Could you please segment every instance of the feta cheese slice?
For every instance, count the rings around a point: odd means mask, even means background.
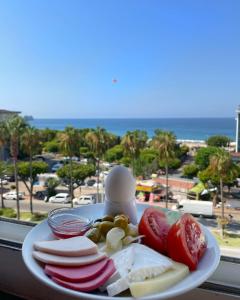
[[[138,282],[157,277],[159,275],[172,268],[173,264],[171,260],[155,251],[146,246],[137,243],[133,243],[133,244],[111,256],[114,262],[116,268],[120,276],[118,280],[110,284],[106,287],[108,292],[109,296],[114,296],[128,289],[132,282]]]

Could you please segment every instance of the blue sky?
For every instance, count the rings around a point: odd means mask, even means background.
[[[0,108],[20,110],[25,114],[46,118],[131,117],[204,117],[214,116],[233,117],[235,108],[240,102],[240,0],[197,0],[193,1],[153,0],[43,0],[39,1],[25,0],[0,0]],[[113,83],[113,78],[117,78],[117,83]]]

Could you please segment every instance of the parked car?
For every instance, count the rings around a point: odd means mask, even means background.
[[[12,192],[8,192],[4,194],[3,193],[3,198],[7,200],[17,200],[17,195],[16,191],[10,191]],[[18,194],[19,196],[19,200],[23,200],[25,195],[23,192],[19,192]]]
[[[39,200],[43,200],[47,197],[48,193],[47,191],[37,191],[34,195],[35,198]]]
[[[73,199],[73,204],[76,205],[84,205],[91,204],[95,203],[95,197],[92,195],[83,195],[81,196]]]
[[[232,208],[232,205],[230,204],[225,203],[224,206],[224,207],[228,209]],[[222,202],[219,202],[216,206],[216,208],[221,208],[222,206]]]
[[[9,182],[5,179],[0,179],[0,184],[7,185],[8,183]]]
[[[89,179],[88,181],[87,179],[86,185],[89,186],[93,186],[96,182],[96,180],[94,179]]]
[[[63,164],[59,163],[57,163],[53,165],[51,169],[53,173],[54,172],[55,172],[63,166]]]
[[[200,216],[213,217],[213,205],[212,201],[205,201],[195,200],[191,200],[185,199],[187,200],[180,200],[178,204],[172,207],[173,210],[178,210],[183,213],[189,213],[193,215]]]
[[[60,193],[56,194],[56,195],[49,198],[49,202],[52,203],[68,203],[70,202],[70,198],[68,193]]]
[[[9,182],[15,182],[15,179],[14,175],[4,175],[4,179],[8,181]]]

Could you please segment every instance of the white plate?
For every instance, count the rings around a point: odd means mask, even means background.
[[[32,257],[33,245],[35,241],[51,239],[54,238],[46,221],[43,221],[42,223],[36,226],[29,232],[24,241],[22,249],[23,260],[30,271],[34,276],[50,287],[68,295],[78,296],[79,299],[100,299],[105,300],[106,298],[114,300],[129,300],[134,298],[128,296],[124,297],[108,297],[107,294],[98,292],[92,293],[83,293],[65,288],[55,283],[45,274],[41,265]],[[209,278],[216,269],[219,263],[220,257],[220,251],[217,242],[208,229],[205,226],[204,228],[208,242],[208,246],[205,254],[201,260],[196,271],[192,272],[183,280],[177,284],[163,292],[144,297],[141,299],[156,300],[170,298],[184,293],[197,287]],[[79,215],[93,219],[96,219],[101,217],[103,213],[103,204],[95,204],[93,205],[88,205],[81,207],[75,209],[79,211]],[[137,204],[138,212],[138,218],[140,218],[143,212],[150,205],[141,204]]]

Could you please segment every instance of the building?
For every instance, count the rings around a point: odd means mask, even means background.
[[[5,121],[9,119],[9,118],[17,115],[21,113],[18,111],[11,111],[3,109],[0,109],[0,123]],[[7,157],[7,152],[5,147],[1,147],[0,150],[0,160],[5,160]]]
[[[5,121],[9,118],[16,115],[20,114],[20,112],[18,111],[12,111],[1,109],[0,110],[0,122]]]
[[[236,119],[236,143],[235,143],[236,145],[235,152],[240,152],[240,105],[239,105],[236,111],[237,114]]]

